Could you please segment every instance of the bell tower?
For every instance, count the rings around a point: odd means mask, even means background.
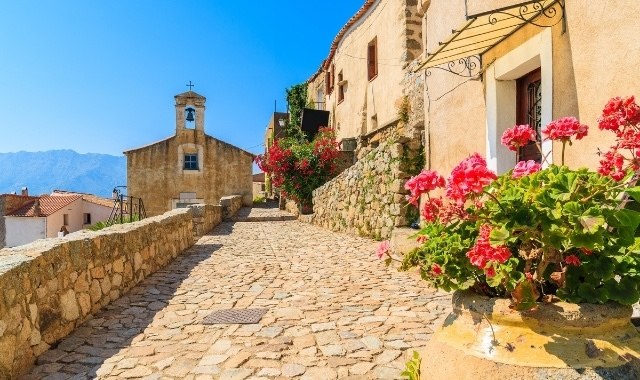
[[[195,129],[195,130],[204,132],[204,115],[206,98],[191,90],[192,85],[191,80],[187,86],[190,87],[189,91],[179,94],[175,96],[176,124],[176,134],[184,130]]]

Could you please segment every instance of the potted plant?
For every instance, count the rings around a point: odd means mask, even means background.
[[[262,171],[270,173],[273,186],[279,189],[281,196],[291,199],[297,202],[300,213],[305,214],[312,213],[312,192],[334,176],[336,169],[336,163],[339,153],[333,130],[329,128],[321,128],[313,140],[309,142],[301,135],[292,137],[282,138],[275,141],[266,154],[256,156],[256,162]]]
[[[519,161],[513,170],[499,176],[488,169],[484,158],[475,153],[456,166],[447,180],[436,172],[426,170],[407,182],[411,203],[422,197],[422,228],[415,236],[420,245],[399,260],[402,271],[417,267],[424,280],[439,289],[454,292],[452,313],[430,343],[428,360],[423,360],[423,372],[441,378],[451,372],[441,362],[452,356],[463,357],[456,369],[460,378],[484,370],[505,375],[511,371],[523,375],[570,378],[607,373],[623,378],[640,378],[640,336],[630,323],[631,307],[640,297],[640,239],[636,237],[640,220],[640,212],[635,210],[635,202],[640,201],[640,188],[636,184],[640,161],[640,107],[630,97],[610,99],[599,121],[599,128],[615,133],[615,144],[602,156],[598,172],[582,169],[570,169],[564,165],[564,149],[588,134],[588,127],[569,117],[553,121],[542,130],[544,138],[562,142],[562,164],[543,166],[533,161]],[[534,140],[534,131],[528,126],[515,126],[504,133],[502,143],[514,151]],[[385,241],[377,255],[394,261]]]

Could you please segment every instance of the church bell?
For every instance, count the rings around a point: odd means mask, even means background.
[[[187,112],[186,121],[193,122],[194,120],[194,116],[193,112],[196,110],[190,107],[186,109]]]

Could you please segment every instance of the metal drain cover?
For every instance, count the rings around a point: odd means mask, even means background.
[[[253,324],[258,323],[267,311],[267,309],[225,309],[216,311],[204,318],[202,323],[206,325],[219,324]]]

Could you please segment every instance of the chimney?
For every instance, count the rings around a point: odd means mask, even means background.
[[[41,210],[40,203],[39,199],[36,199],[34,203],[34,216],[39,217],[41,216]]]
[[[24,196],[28,196],[28,188],[26,187],[22,187],[21,191],[21,195]]]

